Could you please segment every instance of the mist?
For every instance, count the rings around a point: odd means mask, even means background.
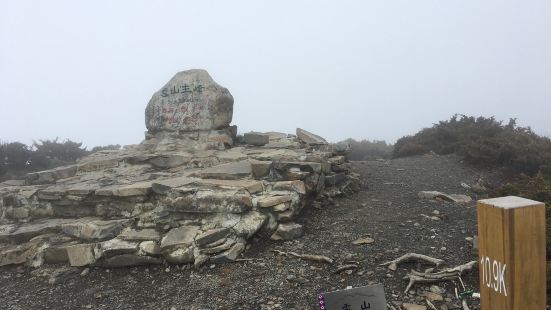
[[[304,128],[333,141],[347,139],[383,139],[392,142],[457,113],[503,119],[516,118],[519,125],[532,127],[537,134],[551,136],[551,103],[551,2],[547,1],[468,1],[279,1],[270,3],[254,1],[96,1],[90,2],[60,1],[5,1],[0,4],[0,91],[1,105],[0,140],[30,143],[34,140],[59,137],[83,142],[86,146],[139,143],[144,138],[144,109],[152,95],[178,71],[204,67],[219,84],[228,88],[235,99],[233,121],[241,133],[252,131],[277,131],[294,133],[296,127]]]

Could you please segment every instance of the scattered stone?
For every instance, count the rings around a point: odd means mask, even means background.
[[[472,198],[466,195],[458,194],[451,194],[451,195],[436,191],[421,191],[418,193],[418,197],[422,199],[438,199],[450,202],[458,203],[463,204],[472,202]]]
[[[277,228],[273,235],[271,237],[272,240],[292,240],[301,237],[303,233],[303,230],[302,225],[295,223],[280,223]]]
[[[370,244],[374,242],[374,239],[370,237],[366,236],[364,237],[362,237],[352,242],[352,244],[357,245]]]
[[[423,295],[424,296],[430,301],[432,302],[435,301],[441,301],[443,300],[443,296],[440,294],[432,292],[424,292]]]
[[[403,303],[402,306],[403,309],[406,310],[426,310],[427,308],[426,306],[414,304],[408,303]]]
[[[90,271],[90,268],[84,268],[80,274],[80,276],[84,277],[88,275]]]

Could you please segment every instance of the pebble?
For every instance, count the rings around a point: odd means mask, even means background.
[[[80,274],[80,276],[84,277],[85,276],[89,274],[90,270],[89,268],[85,268]]]

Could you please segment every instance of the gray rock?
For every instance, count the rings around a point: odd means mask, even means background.
[[[251,161],[251,165],[252,173],[253,177],[257,179],[263,178],[269,175],[272,165],[272,161],[262,161],[254,160],[256,161]]]
[[[23,224],[18,227],[15,225],[0,225],[0,240],[4,239],[4,240],[20,242],[26,241],[36,236],[48,233],[55,233],[60,231],[63,224],[70,223],[76,220],[73,219],[45,219]]]
[[[238,242],[235,244],[228,250],[211,258],[210,260],[214,263],[227,263],[235,261],[240,254],[245,250],[245,244],[242,242]]]
[[[126,241],[115,238],[116,239],[109,240],[101,243],[97,249],[95,250],[95,254],[96,258],[102,257],[106,258],[118,255],[125,254],[135,253],[138,248],[138,243],[134,242]]]
[[[156,264],[161,264],[162,260],[159,258],[149,256],[145,256],[130,254],[124,254],[118,255],[102,260],[97,263],[103,267],[112,268],[125,267],[134,266]]]
[[[292,200],[291,196],[287,195],[273,195],[275,196],[260,197],[258,201],[258,206],[262,208],[270,207],[278,205],[284,203],[289,202]]]
[[[267,216],[262,213],[256,211],[252,211],[243,215],[240,220],[233,228],[237,235],[242,237],[248,239],[258,232],[267,220]]]
[[[191,175],[202,178],[217,179],[238,179],[247,177],[251,175],[252,171],[251,164],[247,159],[243,161],[229,163],[211,167],[195,173]]]
[[[292,240],[298,238],[303,235],[303,230],[302,225],[294,223],[280,223],[277,228],[273,235],[271,237],[272,240]]]
[[[329,143],[323,138],[319,136],[297,127],[296,132],[297,138],[301,141],[307,144],[312,145],[325,145]]]
[[[466,195],[460,194],[452,194],[450,195],[442,192],[436,191],[422,191],[418,192],[418,197],[422,199],[439,199],[450,202],[458,203],[462,204],[463,203],[468,203],[472,201],[472,198]]]
[[[160,155],[153,158],[149,160],[152,165],[159,168],[171,168],[180,166],[188,163],[192,158],[192,156],[188,154],[168,154],[164,155]]]
[[[165,251],[164,250],[177,247],[179,248],[184,247],[189,247],[193,242],[196,236],[200,231],[198,226],[183,226],[170,230],[168,234],[164,236],[161,242],[161,250]]]
[[[159,194],[163,194],[172,189],[193,183],[196,179],[185,176],[181,176],[183,177],[179,177],[173,178],[160,180],[152,182],[152,188],[155,193]]]
[[[140,243],[139,248],[143,253],[154,256],[160,255],[161,253],[160,247],[157,242],[153,241],[144,241]]]
[[[79,244],[67,247],[67,253],[69,260],[71,266],[86,266],[95,263],[96,259],[94,252],[95,248],[97,247],[96,244]]]
[[[170,81],[154,94],[147,106],[145,114],[146,127],[150,132],[167,131],[189,131],[218,129],[229,126],[232,120],[233,106],[233,97],[227,89],[217,84],[205,70],[194,69],[177,73]]]
[[[229,249],[236,243],[235,240],[230,239],[228,240],[227,240],[223,243],[219,245],[211,247],[200,249],[200,253],[210,255],[218,253],[225,251]]]
[[[66,234],[84,240],[101,240],[111,238],[113,238],[119,234],[128,221],[129,220],[107,220],[89,219],[85,218],[74,222],[61,225],[61,230]]]
[[[221,187],[225,188],[226,187],[241,188],[247,190],[251,194],[262,192],[264,188],[261,181],[251,180],[230,180],[208,179],[199,179],[193,183],[195,184],[202,185],[207,185]]]
[[[284,181],[274,182],[272,186],[273,186],[273,190],[288,191],[294,191],[300,194],[306,194],[306,190],[304,182],[299,180],[295,180],[293,181]]]
[[[37,244],[35,243],[30,242],[22,244],[15,246],[5,246],[0,249],[0,266],[15,264],[22,264],[26,262],[32,258],[36,254],[37,250]]]
[[[328,187],[332,186],[336,186],[340,184],[346,180],[346,175],[343,173],[335,173],[337,174],[329,175],[325,175],[325,186],[329,186]]]
[[[137,230],[130,228],[126,228],[122,233],[117,236],[118,239],[129,241],[155,241],[159,242],[161,240],[161,236],[159,232],[154,229],[147,229]]]
[[[212,229],[204,232],[196,236],[195,241],[196,245],[201,247],[216,241],[220,239],[226,238],[229,234],[230,233],[230,229],[226,228],[221,228],[217,229]]]
[[[265,145],[269,143],[269,135],[261,133],[255,132],[244,133],[244,139],[246,144],[257,146],[261,146]]]
[[[173,251],[166,254],[165,255],[166,260],[171,263],[180,264],[193,263],[195,258],[194,251],[193,247],[189,247],[185,248],[179,248]]]
[[[129,197],[132,196],[145,196],[152,192],[152,182],[138,182],[132,184],[119,186],[115,186],[103,188],[96,190],[95,194],[101,196]]]

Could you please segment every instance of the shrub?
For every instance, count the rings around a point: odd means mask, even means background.
[[[432,151],[438,154],[446,154],[455,153],[464,157],[467,162],[488,167],[500,167],[517,174],[523,173],[532,176],[540,172],[551,179],[551,139],[537,135],[528,127],[517,127],[515,119],[511,119],[506,125],[492,118],[476,117],[469,117],[462,115],[454,115],[449,121],[442,121],[430,128],[426,128],[414,135],[400,138],[394,146],[393,157],[400,157],[423,154]]]
[[[19,178],[28,172],[49,169],[62,165],[71,163],[84,156],[90,153],[86,149],[82,147],[82,143],[66,140],[60,143],[57,138],[52,140],[41,140],[34,142],[32,146],[28,146],[20,142],[0,143],[0,180],[4,180],[12,178]]]

